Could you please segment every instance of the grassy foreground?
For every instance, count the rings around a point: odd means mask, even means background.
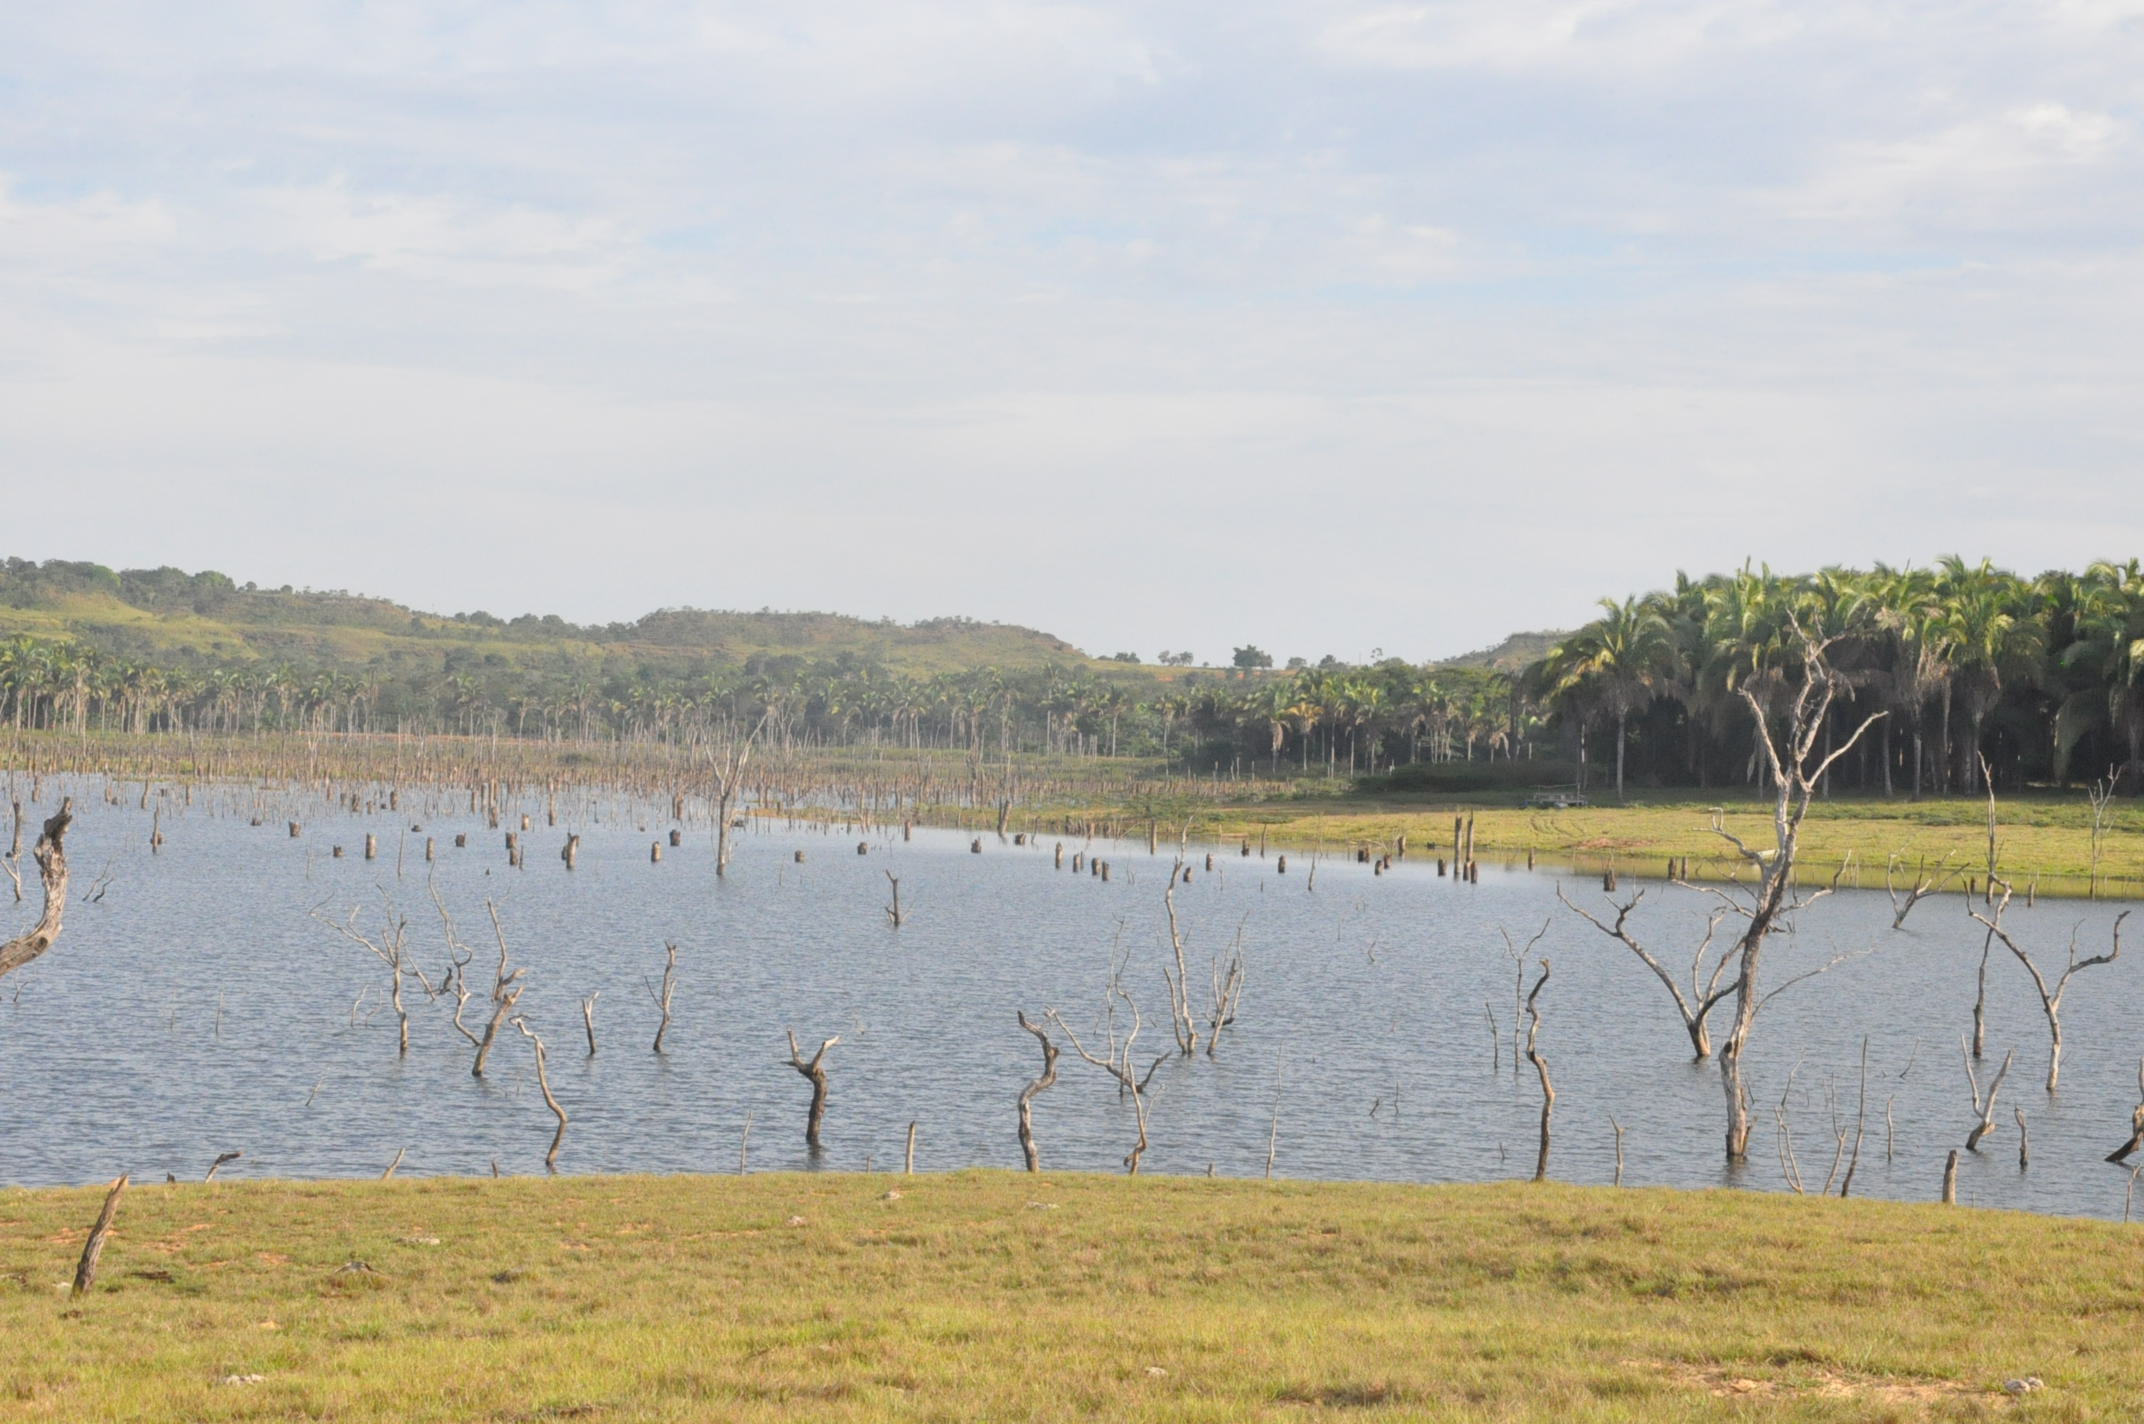
[[[483,1420],[1207,1420],[1361,1418],[1544,1420],[2130,1418],[2144,1371],[2144,1234],[2119,1225],[1940,1207],[1738,1193],[1503,1185],[1438,1188],[964,1172],[911,1178],[854,1175],[141,1185],[126,1194],[95,1291],[73,1302],[63,1289],[101,1194],[91,1190],[0,1192],[0,1420],[182,1419]],[[2027,1374],[2046,1387],[2013,1402],[2002,1381]]]

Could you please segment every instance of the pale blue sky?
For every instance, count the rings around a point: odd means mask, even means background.
[[[1044,627],[1089,649],[1444,654],[1587,616],[1593,599],[1756,558],[1780,567],[1985,554],[2024,571],[2144,552],[2144,0],[1836,5],[1795,0],[1512,0],[1450,4],[1260,3],[220,4],[10,6],[0,26],[0,552],[221,568],[241,578],[353,587],[440,608],[624,618],[660,605],[809,607],[904,619],[953,612]]]

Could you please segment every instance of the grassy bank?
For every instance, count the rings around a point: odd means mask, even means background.
[[[1771,846],[1771,807],[1748,799],[1662,799],[1555,811],[1530,809],[1503,801],[1426,796],[1366,796],[1298,791],[1203,806],[1165,807],[1158,818],[1165,841],[1189,823],[1194,840],[1242,841],[1290,852],[1350,855],[1358,848],[1390,850],[1404,834],[1411,856],[1450,857],[1456,817],[1473,817],[1476,860],[1523,862],[1530,852],[1541,865],[1660,874],[1669,857],[1689,858],[1693,877],[1720,877],[1737,867],[1730,847],[1710,829],[1713,807],[1723,810],[1722,825],[1754,846]],[[1916,866],[1952,866],[1981,877],[1986,865],[1986,800],[1953,797],[1946,800],[1833,800],[1814,805],[1800,837],[1805,878],[1824,878],[1844,866],[1847,884],[1881,889],[1890,857],[1900,857],[1899,878],[1909,886]],[[1998,865],[2020,890],[2035,882],[2041,894],[2083,896],[2093,888],[2091,814],[2080,796],[2032,795],[1999,801]],[[2144,805],[2125,800],[2109,811],[2096,882],[2103,897],[2144,897]],[[1143,836],[1152,804],[1125,799],[1027,807],[1023,820],[1047,834],[1092,823]],[[930,818],[978,828],[992,824],[991,813],[940,806]]]
[[[2140,1367],[2144,1236],[2125,1226],[1950,1208],[1764,1195],[1512,1185],[1431,1188],[964,1172],[915,1178],[860,1175],[141,1185],[127,1193],[96,1290],[75,1302],[62,1289],[100,1195],[90,1190],[0,1192],[0,1419],[668,1420],[1287,1419],[1830,1420],[2130,1417]],[[2001,1383],[2027,1374],[2047,1387],[2013,1403]]]
[[[1215,829],[1224,836],[1278,837],[1290,845],[1345,850],[1357,844],[1386,845],[1405,833],[1411,847],[1449,854],[1455,814],[1474,816],[1476,859],[1522,859],[1530,850],[1540,859],[1591,868],[1606,863],[1654,874],[1671,855],[1720,872],[1732,863],[1723,841],[1709,830],[1713,806],[1723,808],[1723,825],[1755,846],[1770,846],[1770,807],[1745,800],[1679,800],[1600,805],[1563,811],[1349,798],[1338,802],[1246,806],[1217,819]],[[1931,868],[1945,861],[1979,873],[1986,864],[1986,800],[1955,798],[1923,801],[1835,800],[1814,805],[1801,837],[1802,862],[1814,876],[1844,865],[1866,886],[1881,887],[1888,858],[1903,857],[1903,878],[1923,859]],[[2091,814],[2082,797],[2035,796],[1998,802],[1998,863],[2021,888],[2037,876],[2043,893],[2080,894],[2090,888]],[[2110,812],[2098,870],[2103,893],[2144,894],[2144,807],[2126,801]]]

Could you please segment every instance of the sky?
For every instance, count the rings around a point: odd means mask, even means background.
[[[814,3],[69,3],[0,9],[0,555],[220,569],[242,580],[369,592],[428,608],[623,620],[659,606],[818,609],[903,620],[953,613],[1047,629],[1093,652],[1440,657],[1589,617],[1597,600],[1756,560],[1780,569],[1985,556],[2025,574],[2144,550],[2144,0],[1501,0],[1402,4],[818,0]]]

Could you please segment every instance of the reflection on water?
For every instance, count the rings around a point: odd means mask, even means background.
[[[570,818],[527,832],[526,869],[509,868],[499,832],[439,804],[361,816],[250,787],[157,797],[165,843],[154,856],[135,786],[112,806],[96,785],[77,786],[76,901],[56,949],[0,984],[0,1181],[34,1185],[201,1172],[223,1150],[246,1153],[218,1176],[375,1176],[406,1146],[400,1175],[540,1171],[551,1131],[526,1040],[508,1032],[481,1081],[445,1000],[408,981],[412,1051],[399,1060],[384,966],[310,915],[405,918],[414,964],[437,984],[448,959],[428,879],[478,951],[467,1023],[481,1027],[494,956],[483,901],[493,898],[527,987],[519,1008],[548,1041],[553,1088],[573,1118],[559,1166],[568,1172],[735,1171],[747,1114],[753,1168],[897,1166],[912,1121],[921,1169],[1020,1165],[1013,1100],[1040,1060],[1014,1013],[1054,1007],[1096,1029],[1114,952],[1144,1016],[1140,1053],[1169,1049],[1163,892],[1171,857],[1128,843],[1031,847],[949,833],[831,834],[761,822],[718,881],[704,824],[653,864],[659,808],[607,802],[574,807],[578,869],[557,859]],[[1613,1118],[1623,1124],[1627,1183],[1782,1188],[1776,1106],[1783,1095],[1802,1176],[1815,1189],[1856,1116],[1862,1039],[1868,1038],[1867,1119],[1855,1192],[1927,1201],[1975,1119],[1961,1057],[1984,935],[1956,893],[1923,903],[1899,933],[1881,892],[1840,892],[1767,950],[1772,984],[1845,950],[1874,950],[1772,1001],[1748,1055],[1759,1121],[1746,1169],[1723,1171],[1718,1072],[1695,1063],[1667,994],[1637,960],[1555,903],[1553,875],[1485,865],[1479,885],[1461,886],[1415,859],[1382,876],[1341,857],[1278,864],[1229,849],[1178,892],[1198,1001],[1210,996],[1208,964],[1240,938],[1249,972],[1240,1014],[1215,1055],[1166,1062],[1153,1078],[1151,1172],[1260,1174],[1277,1113],[1277,1174],[1453,1182],[1531,1175],[1538,1110],[1536,1079],[1512,1051],[1516,970],[1501,929],[1553,959],[1541,1040],[1558,1088],[1552,1176],[1587,1183],[1614,1176]],[[1961,1202],[2118,1217],[2129,1175],[2101,1158],[2127,1135],[2143,1042],[2144,958],[2125,958],[2071,982],[2060,1095],[2043,1091],[2047,1028],[2027,975],[2005,956],[1990,964],[1989,1057],[2017,1048],[1992,1138],[1961,1168]],[[1135,1136],[1131,1112],[1107,1078],[1069,1054],[1034,1112],[1045,1167],[1115,1169]],[[2084,954],[2105,949],[2116,906],[2045,901],[2011,912],[2021,942],[2059,967],[2074,933]],[[1671,965],[1701,936],[1709,897],[1656,884],[1632,922]],[[823,1154],[802,1145],[809,1086],[785,1061],[790,1028],[810,1047],[838,1032]],[[680,944],[674,1021],[662,1056],[650,1051],[666,939]],[[594,993],[600,1052],[587,1055],[579,1002]],[[2032,1164],[2018,1170],[2013,1106],[2030,1120]],[[1072,850],[1108,858],[1111,880],[1069,870]],[[888,924],[886,871],[900,876],[905,925]],[[1578,875],[1566,892],[1597,907],[1598,882]]]

